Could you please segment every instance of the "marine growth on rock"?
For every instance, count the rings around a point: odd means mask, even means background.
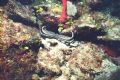
[[[120,30],[120,17],[119,10],[120,4],[119,6],[120,1],[118,0],[60,0],[0,0],[0,80],[119,80],[120,70]]]

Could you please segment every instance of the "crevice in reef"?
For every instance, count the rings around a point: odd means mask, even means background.
[[[87,27],[80,28],[80,30],[79,31],[75,33],[74,40],[76,41],[80,41],[91,42],[98,45],[103,45],[104,46],[103,49],[106,47],[110,48],[108,49],[111,50],[109,49],[113,50],[114,53],[111,52],[111,54],[114,54],[115,52],[116,57],[120,56],[120,49],[119,51],[120,46],[118,45],[120,45],[120,41],[118,40],[119,41],[115,40],[104,40],[100,39],[100,40],[96,37],[101,36],[107,35],[106,34],[106,32],[102,29],[90,28],[86,26]],[[9,18],[16,22],[19,22],[25,25],[33,27],[33,26],[38,28],[38,24],[34,22],[31,20],[24,18],[19,15],[9,15]],[[56,26],[54,25],[47,23],[45,24],[47,25]],[[51,29],[51,27],[46,29],[49,29],[47,30]],[[109,54],[109,51],[108,52]]]

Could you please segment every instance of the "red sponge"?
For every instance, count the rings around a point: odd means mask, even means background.
[[[67,17],[66,11],[67,5],[67,0],[62,0],[62,12],[60,17],[59,20],[60,23],[64,23]]]

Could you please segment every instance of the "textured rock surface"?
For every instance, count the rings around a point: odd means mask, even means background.
[[[40,42],[40,39],[39,34],[37,29],[29,27],[20,23],[16,23],[9,19],[8,20],[7,14],[6,16],[2,10],[0,13],[1,24],[0,22],[0,71],[0,79],[3,80],[21,80],[30,80],[33,72],[35,68],[36,58],[37,56],[35,52],[36,50],[34,49],[38,46],[37,45],[39,46]]]
[[[63,30],[71,29],[67,31],[70,31],[77,28],[77,32],[82,34],[75,36],[82,39],[78,40],[80,39],[75,39],[77,43],[70,43],[71,45],[67,45],[55,39],[44,38],[39,35],[39,31],[34,24],[36,22],[36,18],[33,14],[28,3],[26,3],[27,0],[24,2],[19,2],[23,0],[16,0],[14,3],[14,0],[9,0],[10,2],[5,6],[1,7],[0,8],[0,79],[3,80],[58,80],[119,80],[119,76],[120,72],[119,67],[113,63],[106,53],[112,54],[110,53],[115,53],[116,52],[112,52],[113,47],[117,50],[118,48],[118,54],[120,51],[119,52],[120,36],[120,28],[119,26],[120,22],[119,18],[110,15],[110,9],[108,9],[105,7],[110,7],[109,6],[111,2],[108,0],[83,0],[76,2],[75,3],[78,12],[77,19],[75,15],[75,21],[73,18],[72,26]],[[97,34],[101,34],[102,33],[96,31],[102,29],[107,33],[105,34],[100,36]],[[99,45],[110,47],[112,48],[110,49],[105,49],[100,47]],[[119,65],[119,56],[118,58],[114,58],[114,62],[116,60],[118,65]],[[98,8],[102,8],[104,7],[106,8],[103,12],[98,10],[100,9]],[[110,8],[114,9],[114,3],[116,2],[115,0]],[[84,28],[88,27],[87,32]],[[16,17],[10,15],[12,15],[19,15]],[[43,2],[45,1],[43,0],[38,0]],[[96,30],[95,34],[93,30]],[[33,1],[35,0],[29,0],[31,1],[29,2]],[[48,0],[48,5],[50,5]],[[1,2],[0,1],[0,6],[1,6]],[[99,39],[103,39],[104,40],[99,40]],[[55,0],[52,2],[57,1]],[[18,3],[15,2],[18,1]],[[116,5],[118,5],[117,2]],[[109,5],[104,5],[107,4]],[[76,28],[71,28],[74,27]],[[74,46],[77,45],[79,46]]]
[[[39,38],[39,34],[37,30],[37,29],[29,27],[20,23],[16,23],[9,19],[8,18],[5,14],[2,14],[1,17],[2,21],[1,28],[1,41],[4,45],[5,43],[5,46],[9,46],[9,45],[14,43],[15,44],[16,44],[21,41],[26,41],[33,38],[34,35],[34,38]]]
[[[112,65],[109,65],[111,70],[112,69],[111,66],[113,66],[113,64],[109,61],[106,57],[104,60],[105,55],[102,53],[104,53],[101,49],[97,49],[99,48],[93,44],[89,43],[82,43],[77,47],[69,48],[62,44],[62,43],[55,41],[57,40],[51,40],[51,39],[44,45],[47,45],[53,42],[56,43],[56,46],[51,46],[43,48],[45,49],[40,49],[38,55],[38,64],[37,62],[38,70],[38,74],[40,77],[41,80],[44,77],[48,78],[49,77],[53,80],[71,80],[89,80],[93,80],[94,76],[102,72],[109,72],[107,71],[108,67],[108,63],[107,65],[106,63],[107,61],[110,62],[109,64],[112,64]],[[115,66],[113,67],[116,68],[111,71],[116,71],[114,70],[119,69]],[[42,72],[41,70],[42,68]],[[64,46],[61,46],[62,45]],[[42,74],[43,73],[45,74]]]

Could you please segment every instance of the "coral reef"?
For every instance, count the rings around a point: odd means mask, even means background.
[[[38,45],[38,49],[41,44],[40,39],[38,32],[38,30],[34,28],[29,27],[20,23],[13,22],[13,21],[9,19],[7,15],[5,15],[3,10],[1,10],[0,17],[1,21],[2,21],[0,25],[1,26],[0,29],[0,60],[0,79],[3,80],[13,80],[18,79],[25,80],[23,79],[30,80],[32,75],[31,73],[35,70],[36,56],[37,58],[36,49]],[[25,75],[27,76],[24,76]],[[30,77],[27,77],[28,76]]]
[[[115,15],[119,10],[120,5],[119,4],[119,0],[113,1],[115,0],[72,0],[68,1],[62,5],[62,0],[5,0],[1,0],[0,3],[0,80],[119,80],[120,70],[120,25],[120,18],[119,14]],[[45,28],[46,25],[46,32],[49,31],[49,35],[45,36],[41,35],[41,29]],[[74,34],[71,40],[67,40],[64,38],[68,38],[71,36],[71,32]],[[59,22],[59,16],[63,20],[64,24]],[[65,13],[61,15],[62,12]],[[52,37],[48,36],[51,35]]]
[[[74,79],[77,80],[93,80],[94,77],[101,73],[106,72],[112,72],[118,69],[120,69],[108,60],[110,59],[104,58],[105,56],[104,51],[101,50],[103,49],[100,49],[95,45],[91,43],[80,43],[80,45],[78,47],[74,48],[70,48],[55,40],[51,40],[47,40],[46,47],[42,49],[39,50],[38,57],[37,70],[38,68],[37,72],[40,79],[44,78],[48,78],[48,77],[54,80],[60,80],[62,79],[67,80],[71,79],[70,80]],[[50,44],[54,43],[52,42],[57,43],[56,46],[51,46],[50,48]],[[48,44],[49,46],[49,47],[47,46]],[[63,47],[64,45],[64,49]],[[109,65],[109,69],[108,67]]]

